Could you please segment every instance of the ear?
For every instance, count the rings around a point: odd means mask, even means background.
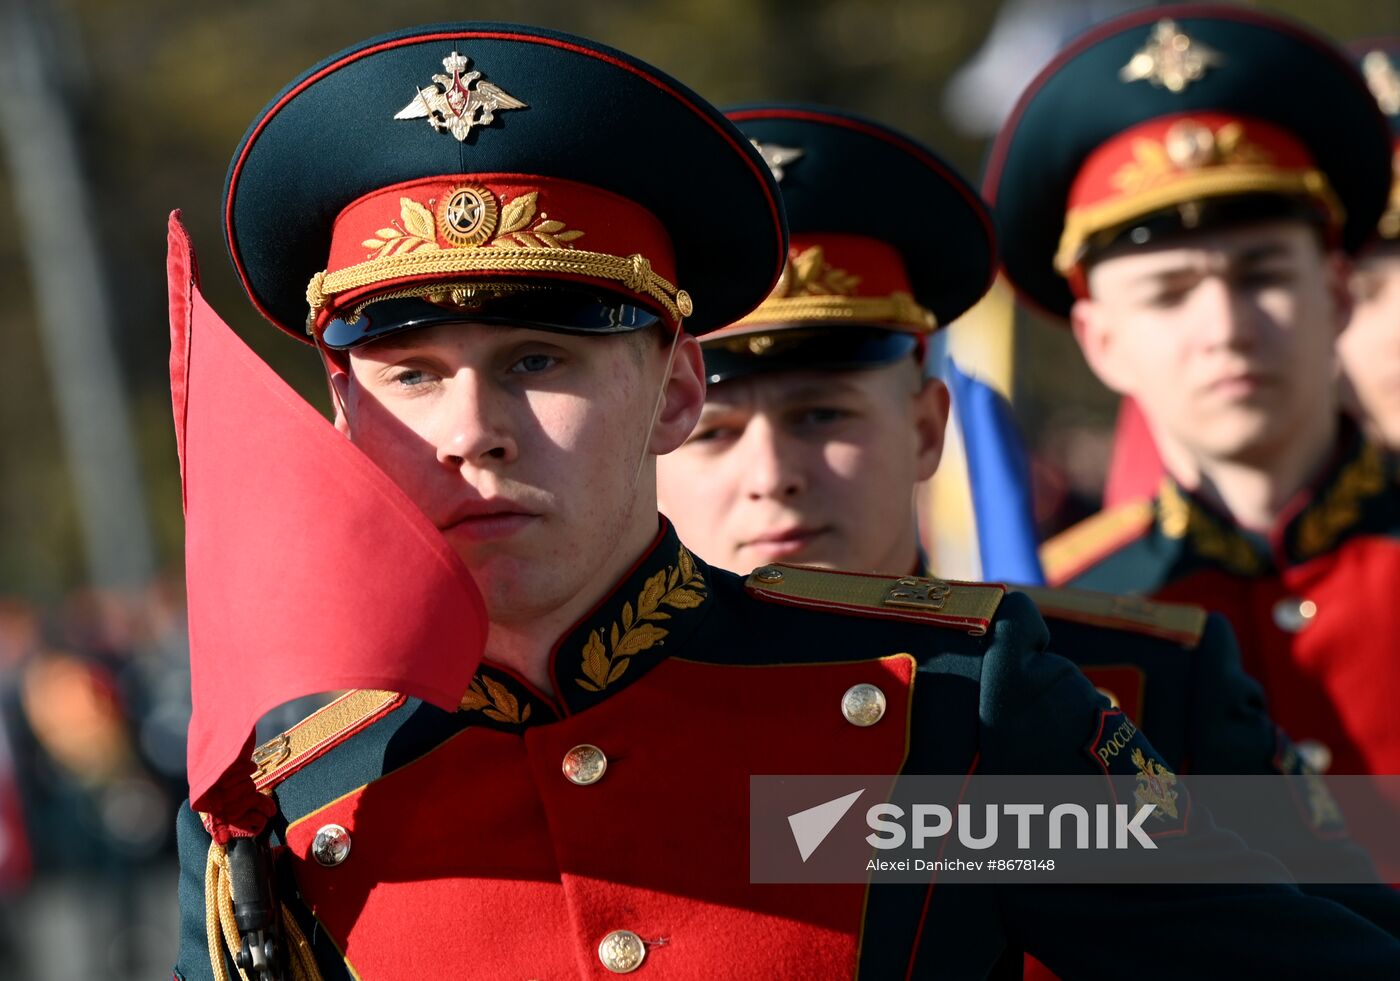
[[[648,445],[649,453],[663,455],[676,449],[684,443],[694,429],[704,405],[706,386],[703,358],[698,338],[683,332],[676,340],[668,374],[663,380],[664,390],[662,405]]]
[[[1071,328],[1090,368],[1104,385],[1120,395],[1132,395],[1134,387],[1131,375],[1122,362],[1114,328],[1102,303],[1091,297],[1076,299],[1071,309],[1070,316]]]
[[[917,459],[917,480],[923,481],[932,477],[939,466],[944,448],[950,404],[950,394],[946,385],[938,378],[930,377],[924,379],[920,388],[915,394],[913,404]]]
[[[1349,323],[1354,307],[1354,298],[1350,286],[1354,271],[1354,265],[1349,257],[1339,250],[1334,249],[1327,254],[1324,270],[1327,286],[1334,309],[1334,331],[1339,335]]]
[[[351,438],[350,425],[346,410],[350,397],[350,377],[348,369],[327,360],[326,364],[328,388],[334,412],[334,424],[336,429],[347,438]]]

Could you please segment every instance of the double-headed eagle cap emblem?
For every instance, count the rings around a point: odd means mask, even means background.
[[[517,99],[493,83],[484,80],[480,71],[466,71],[471,60],[454,50],[443,62],[444,68],[451,74],[435,74],[431,85],[418,89],[415,97],[393,117],[400,120],[426,118],[434,130],[450,134],[463,143],[475,125],[490,125],[497,111],[528,108],[527,104]]]
[[[1162,19],[1155,25],[1148,43],[1131,58],[1119,71],[1119,79],[1127,83],[1146,79],[1155,87],[1163,87],[1174,93],[1179,93],[1206,74],[1208,69],[1222,63],[1224,59],[1220,53],[1187,35],[1171,19]]]
[[[800,148],[792,148],[770,143],[766,144],[754,139],[749,140],[759,152],[772,173],[775,180],[781,182],[785,175],[785,167],[802,157],[806,151]]]

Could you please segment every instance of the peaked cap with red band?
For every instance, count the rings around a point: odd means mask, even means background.
[[[1147,240],[1159,218],[1168,234],[1203,226],[1202,213],[1223,223],[1299,213],[1320,221],[1347,251],[1356,251],[1373,233],[1390,189],[1389,130],[1353,61],[1329,40],[1288,20],[1229,5],[1152,6],[1108,21],[1073,43],[1031,83],[993,145],[983,194],[995,209],[1005,271],[1022,296],[1050,313],[1065,317],[1072,304],[1071,279],[1080,276],[1085,253],[1140,227],[1131,240]]]
[[[958,317],[988,290],[995,268],[995,246],[991,219],[976,191],[934,152],[905,135],[868,118],[819,106],[795,104],[763,104],[729,108],[725,114],[757,145],[779,179],[791,234],[788,264],[774,292],[754,312],[706,338],[704,348],[709,378],[713,383],[753,372],[801,367],[843,369],[890,363],[913,353],[923,336]]]
[[[568,331],[618,331],[660,322],[699,334],[742,318],[768,294],[786,256],[786,229],[775,183],[759,155],[720,113],[684,86],[635,58],[583,38],[518,25],[465,23],[412,28],[365,42],[317,64],[278,95],[255,120],[234,157],[225,189],[225,234],[234,265],[256,307],[276,325],[302,339],[312,329],[333,347],[347,347],[388,330],[444,319],[494,319]]]

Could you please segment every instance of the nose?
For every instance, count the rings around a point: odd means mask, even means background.
[[[749,500],[789,500],[800,495],[807,488],[807,479],[798,446],[794,440],[764,416],[758,416],[750,422],[741,441],[744,452],[739,455],[739,461],[744,470],[744,491]]]
[[[459,469],[468,465],[476,467],[514,462],[518,457],[518,444],[509,424],[510,413],[505,403],[507,396],[483,381],[476,372],[465,370],[452,378],[446,394],[437,404],[433,429],[437,460],[448,468]]]
[[[1196,288],[1198,304],[1194,313],[1206,345],[1213,348],[1229,348],[1245,351],[1256,342],[1258,330],[1256,301],[1250,290],[1235,282],[1227,275],[1218,272],[1204,278]]]

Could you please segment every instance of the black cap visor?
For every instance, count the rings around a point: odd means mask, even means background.
[[[1086,245],[1081,263],[1086,268],[1108,254],[1115,254],[1123,247],[1143,247],[1151,245],[1170,245],[1194,233],[1222,230],[1253,224],[1275,221],[1298,221],[1315,228],[1324,242],[1328,242],[1329,218],[1325,207],[1316,199],[1263,193],[1193,200],[1154,212],[1093,236]]]
[[[467,322],[505,325],[561,333],[586,334],[615,334],[632,332],[660,323],[663,318],[653,311],[591,287],[577,287],[554,283],[544,286],[537,284],[502,283],[498,284],[443,285],[441,291],[430,296],[388,296],[361,304],[354,312],[328,322],[321,339],[329,349],[343,350],[407,330],[444,324]]]
[[[919,348],[920,337],[912,333],[875,327],[842,324],[835,326],[824,325],[807,328],[779,327],[710,340],[702,344],[707,380],[714,384],[754,374],[790,370],[855,370],[891,364],[911,355]]]

